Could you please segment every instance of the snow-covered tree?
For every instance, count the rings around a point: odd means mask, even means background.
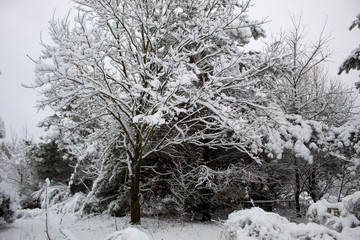
[[[15,214],[17,206],[16,202],[17,198],[17,192],[13,191],[11,180],[8,179],[10,175],[8,171],[11,164],[8,160],[9,153],[4,142],[0,142],[0,228],[6,227],[8,224],[12,223],[15,219]],[[5,138],[5,126],[3,120],[0,115],[0,139]]]
[[[140,222],[140,181],[141,167],[147,159],[170,146],[186,142],[203,146],[230,146],[246,153],[254,158],[262,151],[263,132],[269,114],[275,107],[261,90],[258,77],[270,66],[256,56],[245,54],[241,48],[253,38],[265,36],[260,22],[249,20],[246,13],[250,3],[233,0],[217,1],[144,1],[140,0],[128,1],[75,0],[79,5],[79,12],[73,23],[54,20],[50,22],[50,33],[55,44],[51,45],[43,44],[44,50],[36,65],[36,80],[33,88],[42,88],[44,98],[40,103],[40,107],[49,106],[57,113],[66,110],[77,115],[77,120],[63,117],[60,131],[65,131],[64,125],[73,132],[94,121],[100,125],[90,131],[82,134],[84,144],[82,150],[73,143],[73,148],[83,153],[90,150],[90,142],[102,143],[101,151],[106,155],[107,150],[116,148],[120,150],[119,161],[126,162],[131,180],[131,223]],[[246,69],[241,68],[246,63]]]
[[[70,159],[66,157],[66,152],[60,150],[55,142],[50,142],[48,143],[40,143],[32,147],[29,152],[28,156],[31,160],[31,164],[32,164],[40,181],[42,182],[48,179],[53,183],[67,183],[74,169],[70,165],[71,157]]]
[[[64,174],[64,172],[58,175],[63,175],[63,177],[68,178],[69,186],[72,192],[81,191],[87,192],[98,175],[99,163],[93,160],[101,155],[96,147],[98,142],[101,142],[99,138],[95,143],[87,142],[85,136],[90,135],[94,128],[94,123],[86,124],[80,124],[82,119],[86,119],[87,113],[83,111],[70,112],[69,109],[64,109],[51,116],[48,117],[41,122],[39,126],[44,128],[45,132],[41,139],[46,143],[39,143],[36,150],[35,148],[35,155],[42,155],[39,166],[44,163],[45,165],[51,163],[45,159],[52,161],[58,161],[53,158],[48,157],[49,153],[46,153],[48,147],[56,151],[53,153],[59,161],[60,168],[64,169],[68,169],[70,165],[73,170],[73,174]],[[47,178],[51,179],[51,176],[43,176]],[[61,166],[62,164],[66,166]]]
[[[327,177],[321,173],[324,169],[317,167],[326,165],[322,163],[326,157],[329,143],[325,139],[331,125],[338,126],[346,122],[352,115],[355,99],[354,95],[350,90],[344,89],[337,81],[331,81],[325,73],[323,65],[331,56],[328,46],[329,37],[321,32],[316,42],[307,42],[304,33],[305,29],[301,23],[301,18],[291,17],[293,27],[280,35],[280,39],[269,45],[268,51],[279,57],[281,67],[272,69],[273,76],[269,74],[271,86],[274,90],[274,95],[282,109],[286,113],[285,118],[289,125],[282,125],[287,133],[281,136],[286,139],[286,135],[290,135],[294,144],[288,145],[286,153],[283,157],[283,161],[288,161],[287,167],[292,166],[293,178],[291,179],[294,183],[293,191],[297,212],[300,213],[300,192],[307,190],[315,202],[323,193],[318,186],[322,184],[320,177]],[[322,158],[316,157],[320,154]],[[334,158],[330,156],[329,161]]]
[[[0,139],[2,139],[6,137],[5,125],[4,121],[1,117],[0,115]]]
[[[338,199],[340,202],[340,198],[345,195],[346,196],[354,191],[358,191],[358,177],[360,169],[360,119],[356,117],[356,119],[348,121],[348,122],[338,127],[334,127],[328,136],[327,141],[331,143],[329,150],[336,157],[337,157],[347,164],[342,167],[342,171],[339,175],[339,186]]]
[[[332,53],[331,53],[328,47],[329,37],[321,33],[316,41],[308,43],[306,39],[305,28],[301,22],[301,18],[291,17],[292,27],[283,33],[280,34],[280,38],[269,45],[268,51],[280,57],[282,67],[273,69],[272,82],[272,86],[276,91],[276,96],[283,109],[289,114],[297,114],[302,116],[306,119],[316,120],[319,115],[327,108],[329,103],[324,100],[329,81],[322,66],[329,59]]]
[[[37,180],[35,172],[33,170],[29,156],[29,152],[33,145],[32,140],[25,135],[23,138],[13,137],[11,142],[3,142],[0,147],[0,159],[1,177],[5,179],[10,188],[13,189],[14,195],[18,196],[20,201],[19,202],[20,205],[25,206],[29,203],[34,204],[29,200],[33,191],[37,190]]]
[[[196,162],[192,164],[188,164],[185,159],[177,160],[173,159],[173,167],[170,172],[170,177],[167,181],[170,186],[171,195],[173,196],[171,200],[176,207],[175,208],[178,212],[180,216],[182,221],[186,221],[186,216],[187,208],[193,205],[188,203],[189,201],[197,199],[196,183],[197,183],[199,168],[199,164],[200,163]]]
[[[359,47],[354,49],[351,54],[351,55],[347,57],[340,67],[339,70],[338,74],[340,74],[345,71],[347,73],[351,70],[357,69],[355,70],[360,70],[360,45]],[[356,18],[351,25],[349,29],[351,31],[354,27],[360,28],[360,15],[359,13],[356,17]],[[360,88],[360,82],[356,82],[356,88]]]

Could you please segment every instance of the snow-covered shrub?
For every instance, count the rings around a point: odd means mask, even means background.
[[[294,239],[337,239],[338,233],[323,226],[314,223],[304,224],[298,224],[289,222],[286,218],[282,217],[276,213],[266,212],[260,208],[252,208],[231,213],[223,225],[222,240],[231,240],[254,239],[270,240],[273,239],[283,240]]]
[[[117,192],[110,187],[108,195],[103,194],[102,190],[106,187],[102,186],[101,194],[95,191],[95,193],[91,192],[86,196],[86,200],[82,208],[82,212],[85,214],[98,213],[107,213],[113,216],[124,216],[129,213],[130,209],[130,199],[129,192],[122,191],[120,190]],[[94,189],[97,187],[93,187]]]
[[[14,220],[15,211],[12,206],[13,203],[10,197],[3,193],[0,193],[0,227],[2,227],[8,224],[13,222]]]
[[[40,190],[35,192],[33,195],[34,200],[37,200],[41,202],[41,208],[45,208],[45,204],[47,200],[48,204],[49,208],[50,207],[59,203],[62,203],[67,195],[69,190],[67,185],[56,185],[52,186],[48,186],[47,189],[47,195],[45,186],[40,189]]]
[[[32,219],[36,217],[41,216],[44,212],[44,210],[42,209],[36,208],[34,209],[21,209],[16,212],[16,218],[19,219],[23,218],[24,219]]]
[[[78,192],[73,196],[64,201],[63,204],[61,208],[61,212],[68,213],[74,213],[80,211],[84,203],[86,198],[85,194]]]
[[[15,215],[17,207],[15,200],[15,198],[11,192],[11,191],[5,182],[1,182],[0,185],[0,228],[1,228],[11,223],[15,220]]]
[[[54,205],[50,206],[50,210],[56,211],[58,214],[59,212],[66,213],[75,213],[81,210],[81,208],[83,205],[85,201],[86,196],[82,193],[77,193],[73,196],[68,198],[62,202],[60,202]],[[36,208],[34,209],[21,209],[16,212],[16,218],[21,219],[19,218],[26,219],[30,219],[44,215],[45,209]]]
[[[317,223],[325,226],[336,231],[341,232],[344,227],[352,228],[360,226],[359,215],[360,217],[360,191],[353,194],[346,197],[340,202],[331,203],[324,199],[317,202],[311,205],[308,209],[306,216],[309,221]]]
[[[281,226],[288,223],[286,219],[274,213],[266,213],[260,208],[253,208],[235,212],[230,214],[228,219],[225,223],[223,231],[223,234],[226,240],[235,240],[240,239],[245,236],[252,237],[257,237],[260,239],[267,237],[270,239],[279,239],[280,235],[285,234]]]
[[[351,214],[356,216],[358,220],[359,218],[360,220],[360,191],[358,191],[353,194],[343,198],[342,200],[343,208],[342,210],[344,214]]]
[[[1,170],[0,174],[1,178],[5,180],[7,185],[11,185],[11,192],[16,192],[17,197],[18,199],[17,203],[23,208],[33,208],[38,206],[31,198],[31,194],[38,189],[38,184],[36,172],[34,170],[31,161],[29,157],[29,153],[34,144],[31,139],[26,138],[26,136],[22,138],[14,137],[13,141],[9,142],[2,142],[0,148],[0,168]]]
[[[122,194],[122,195],[118,197],[114,200],[109,203],[105,212],[107,212],[112,215],[115,216],[124,216],[129,212],[130,208],[130,203],[129,198],[126,194]]]
[[[46,197],[46,191],[45,186],[41,189],[39,191],[35,192],[33,196],[34,200],[41,202],[41,208],[45,209],[46,200],[48,203],[48,207],[58,212],[69,213],[73,213],[77,212],[81,210],[85,202],[86,198],[85,193],[79,192],[72,196],[69,194],[69,190],[68,186],[64,185],[55,185],[53,186],[48,186],[47,193]]]
[[[120,156],[110,156],[107,158],[106,165],[103,166],[94,181],[89,187],[91,186],[91,191],[88,193],[86,202],[83,208],[84,213],[99,213],[106,212],[114,216],[125,216],[129,212],[130,208],[130,203],[129,186],[126,180],[128,179],[126,170],[128,165],[124,165],[122,162],[115,158]]]
[[[162,199],[158,196],[150,196],[149,199],[145,199],[147,200],[143,202],[142,209],[142,213],[146,216],[154,216],[163,215],[166,211],[166,209],[164,205],[163,199]],[[173,201],[172,202],[173,207],[175,205]],[[165,197],[164,200],[166,200],[169,198]]]

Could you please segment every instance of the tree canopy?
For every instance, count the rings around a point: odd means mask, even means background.
[[[285,151],[291,149],[296,157],[313,163],[312,150],[326,145],[327,126],[315,120],[318,115],[323,114],[327,101],[309,90],[314,82],[310,72],[330,55],[326,48],[327,38],[322,38],[311,48],[297,47],[302,37],[299,25],[286,38],[284,48],[263,52],[246,51],[244,47],[251,40],[266,37],[262,21],[251,20],[247,14],[251,1],[226,0],[222,1],[144,0],[125,1],[115,0],[76,0],[78,13],[74,20],[51,20],[49,29],[53,44],[42,43],[43,51],[36,63],[36,79],[32,87],[42,91],[43,98],[39,103],[39,107],[49,107],[55,112],[42,123],[47,129],[46,137],[55,144],[54,149],[67,152],[76,161],[70,185],[79,169],[93,183],[87,200],[103,190],[105,178],[112,182],[122,179],[130,179],[131,223],[140,223],[141,183],[145,166],[151,169],[166,158],[162,155],[166,150],[168,155],[177,149],[202,148],[202,162],[209,161],[211,149],[229,150],[238,152],[243,165],[261,164],[266,159],[281,159]],[[175,173],[195,165],[201,179],[206,179],[201,173],[215,173],[206,166],[187,161],[178,164]],[[184,191],[199,184],[180,181],[176,187]],[[237,163],[228,168],[232,175],[239,167]],[[169,157],[173,160],[184,160],[180,157]],[[175,182],[177,175],[173,174],[173,180],[167,183]],[[183,206],[186,199],[178,198]],[[124,187],[117,184],[114,189]]]

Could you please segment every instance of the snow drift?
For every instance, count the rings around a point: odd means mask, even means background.
[[[150,238],[143,232],[135,228],[129,227],[120,231],[117,231],[108,235],[105,239],[106,240],[150,240]]]

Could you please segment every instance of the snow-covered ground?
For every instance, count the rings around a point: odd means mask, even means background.
[[[266,212],[260,208],[245,209],[231,213],[226,221],[206,223],[181,223],[178,219],[168,220],[162,220],[155,218],[142,218],[142,225],[130,226],[128,217],[113,217],[107,214],[81,216],[79,205],[82,198],[79,194],[65,201],[52,205],[47,212],[43,209],[23,210],[17,210],[17,218],[14,223],[0,230],[0,240],[40,240],[47,239],[46,228],[51,240],[190,240],[253,240],[257,239],[268,240],[308,239],[325,240],[360,240],[360,191],[341,199],[343,201],[331,203],[324,199],[312,204],[307,211],[306,218],[309,222],[297,223],[291,222],[286,218],[271,212]]]
[[[50,212],[48,225],[51,239],[61,240],[65,239],[76,240],[104,240],[109,234],[129,227],[129,218],[115,218],[108,215],[100,215],[82,218],[77,217],[73,214],[69,213],[65,215]],[[220,240],[221,228],[214,223],[201,224],[199,223],[181,223],[169,220],[169,221],[155,219],[143,218],[140,226],[135,227],[147,234],[150,240]],[[33,210],[27,211],[27,215],[17,220],[9,227],[0,230],[0,240],[41,240],[46,239],[45,226],[46,218],[43,210]],[[115,238],[118,240],[122,238]],[[141,238],[135,240],[142,240]]]
[[[289,223],[285,218],[273,213],[267,213],[260,209],[256,208],[249,210],[244,210],[230,215],[229,220],[221,227],[219,223],[181,223],[175,220],[161,220],[153,218],[143,218],[141,226],[129,226],[129,218],[116,218],[106,214],[94,216],[79,217],[72,213],[60,214],[50,211],[48,217],[49,234],[52,240],[166,240],[213,240],[232,239],[236,240],[243,239],[305,239],[304,236],[308,235],[314,237],[310,239],[326,239],[355,240],[360,239],[360,228],[346,228],[340,234],[315,223],[301,224]],[[0,240],[41,240],[46,239],[46,220],[45,211],[40,209],[33,210],[21,210],[21,217],[8,227],[0,230]],[[240,221],[236,218],[243,218],[247,221]],[[136,236],[134,237],[120,238],[123,236]],[[223,236],[223,230],[228,231]],[[120,231],[126,229],[124,233]]]
[[[221,227],[219,223],[181,223],[175,220],[161,220],[153,218],[143,218],[141,226],[129,226],[129,218],[116,218],[106,214],[94,216],[80,217],[73,213],[61,214],[53,211],[49,211],[48,220],[49,234],[52,240],[190,240],[211,240],[232,239],[236,240],[243,239],[294,239],[290,237],[295,235],[295,239],[304,239],[300,236],[310,235],[314,237],[313,239],[331,239],[354,240],[360,239],[360,227],[354,228],[346,228],[340,234],[315,223],[301,224],[290,223],[285,219],[274,213],[267,213],[259,209],[255,208],[251,210],[244,210],[231,215],[226,223]],[[0,230],[0,240],[41,240],[46,239],[46,218],[45,211],[40,209],[33,210],[20,210],[21,217],[8,227]],[[121,238],[121,236],[130,236],[132,235],[136,237]],[[238,221],[238,218],[243,218],[247,221]],[[223,230],[227,231],[227,234],[223,235]],[[135,228],[137,229],[129,229],[129,227]],[[126,229],[124,233],[120,231]],[[252,234],[257,232],[261,234]],[[306,232],[310,234],[303,234]]]

